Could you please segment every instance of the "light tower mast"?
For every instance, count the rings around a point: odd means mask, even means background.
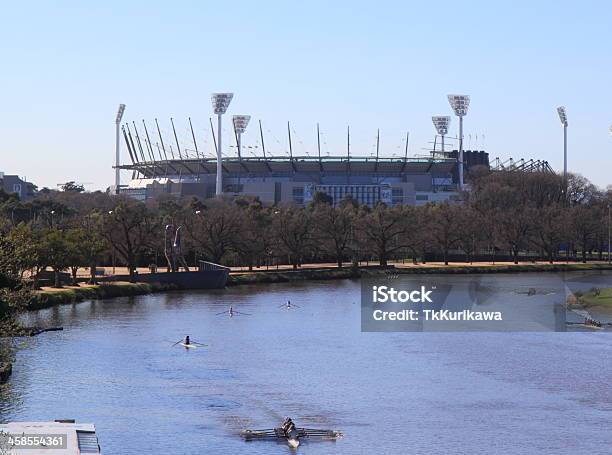
[[[463,118],[467,113],[470,102],[470,97],[467,95],[448,95],[448,99],[451,106],[454,111],[455,115],[459,117],[459,142],[458,163],[459,185],[459,189],[463,189],[464,180],[463,176],[464,172],[463,153]]]
[[[119,170],[120,162],[120,125],[125,109],[125,104],[120,104],[117,113],[115,122],[116,126],[116,148],[115,179],[115,194],[119,194],[120,184],[120,168]]]
[[[226,113],[228,107],[233,97],[233,93],[212,93],[211,98],[214,113],[218,116],[217,148],[216,184],[216,196],[219,197],[223,193],[222,170],[222,115]]]
[[[564,188],[567,193],[567,129],[568,125],[566,109],[564,106],[559,106],[557,110],[562,126],[563,124],[564,138],[564,155],[563,176]]]

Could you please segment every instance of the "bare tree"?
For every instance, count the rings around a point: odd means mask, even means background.
[[[357,226],[362,244],[362,248],[367,251],[372,251],[378,259],[381,266],[387,266],[389,260],[393,254],[409,246],[407,241],[407,237],[410,227],[408,220],[408,213],[406,207],[398,205],[390,208],[383,204],[378,204],[373,210],[369,211],[362,208],[362,212],[358,215],[360,220]]]
[[[313,213],[313,217],[316,239],[320,248],[333,253],[336,259],[337,264],[341,269],[344,260],[348,252],[352,236],[355,221],[356,211],[351,204],[345,204],[335,207],[327,203],[319,203],[314,206]]]
[[[100,234],[124,261],[129,271],[130,281],[134,281],[135,271],[139,259],[152,244],[155,237],[161,235],[161,227],[154,216],[143,203],[131,200],[121,200],[114,208],[102,217],[100,228]]]
[[[185,217],[185,225],[187,234],[195,247],[214,263],[221,263],[226,256],[235,250],[237,240],[242,233],[240,211],[237,206],[224,200],[209,200],[204,204],[197,201],[191,203],[188,209],[188,213]]]
[[[278,243],[280,251],[288,255],[289,261],[292,265],[296,270],[303,262],[305,256],[314,249],[314,241],[312,225],[313,218],[311,212],[303,209],[290,207],[279,209],[274,211],[273,224],[274,233]]]

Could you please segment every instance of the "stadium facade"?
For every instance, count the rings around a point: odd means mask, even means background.
[[[236,196],[243,195],[257,197],[265,204],[292,203],[303,206],[311,201],[315,192],[322,192],[330,196],[336,204],[349,195],[362,204],[373,206],[380,202],[390,205],[398,204],[417,205],[448,200],[457,196],[457,158],[450,151],[448,158],[389,158],[341,157],[270,157],[226,158],[222,160],[223,176],[223,194]],[[136,160],[134,150],[127,143],[133,163],[120,166],[121,170],[132,171],[132,179],[127,186],[121,188],[119,192],[144,201],[159,194],[169,194],[177,196],[196,196],[207,198],[215,196],[216,159],[207,159]],[[475,165],[489,166],[488,154],[483,151],[465,151],[466,168]]]

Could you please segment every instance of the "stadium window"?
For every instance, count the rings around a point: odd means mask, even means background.
[[[302,187],[294,187],[293,190],[293,201],[298,204],[303,204],[304,202],[304,188]]]

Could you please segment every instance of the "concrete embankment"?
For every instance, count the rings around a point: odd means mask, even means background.
[[[425,264],[391,266],[387,267],[373,266],[354,268],[350,267],[340,268],[304,268],[296,270],[259,271],[232,273],[229,278],[226,286],[263,283],[278,283],[294,281],[343,279],[364,277],[369,276],[415,274],[473,274],[543,272],[564,272],[594,270],[612,270],[612,266],[608,264],[596,263],[591,264],[573,263],[557,263],[553,264],[543,263],[522,263],[520,264],[501,264],[497,265],[487,264],[457,264],[446,266],[438,264],[431,265]]]
[[[279,283],[295,281],[306,281],[344,279],[361,277],[365,273],[384,273],[385,269],[377,268],[371,268],[366,271],[364,269],[342,268],[323,268],[319,269],[311,268],[306,269],[273,271],[256,271],[230,274],[226,286],[265,283]]]
[[[551,264],[547,263],[522,263],[518,264],[501,264],[497,265],[485,264],[467,264],[443,266],[439,265],[431,265],[424,264],[416,266],[405,267],[399,266],[392,271],[398,274],[475,274],[498,273],[549,272],[564,272],[602,270],[612,270],[612,265],[605,263],[555,263]]]

